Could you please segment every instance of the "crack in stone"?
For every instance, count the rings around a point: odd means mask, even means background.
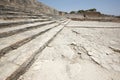
[[[79,55],[81,59],[90,59],[88,53],[88,52],[85,47],[81,45],[77,45],[76,43],[71,43],[70,46],[73,50],[73,51]]]
[[[80,55],[80,59],[84,60],[85,59],[89,60],[102,67],[102,68],[106,68],[99,63],[99,62],[94,59],[92,55],[89,55],[89,54],[85,47],[81,45],[79,45],[74,42],[75,43],[71,43],[70,45],[71,47],[74,51],[76,53],[79,55]]]
[[[120,53],[120,50],[112,47],[108,47],[115,52],[116,52]]]
[[[80,33],[74,30],[71,31],[76,34],[80,34]]]

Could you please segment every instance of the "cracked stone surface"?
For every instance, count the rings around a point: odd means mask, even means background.
[[[120,80],[120,34],[120,28],[118,28],[120,24],[120,23],[112,23],[108,24],[106,22],[102,22],[102,26],[100,22],[93,22],[93,25],[96,25],[96,28],[94,28],[93,29],[92,22],[85,23],[90,27],[91,24],[91,28],[86,28],[79,26],[74,28],[74,25],[70,25],[73,23],[77,25],[81,25],[81,23],[83,24],[84,22],[77,22],[71,21],[56,37],[36,58],[36,60],[34,64],[30,67],[25,74],[21,76],[18,80]],[[112,28],[97,28],[98,27],[102,27],[103,24],[108,27],[110,26],[111,27],[112,25]],[[116,24],[118,25],[116,26],[115,24]]]

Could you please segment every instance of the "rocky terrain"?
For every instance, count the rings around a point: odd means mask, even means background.
[[[103,22],[91,21],[70,21],[69,24],[64,27],[64,28],[56,37],[36,58],[36,60],[27,72],[18,79],[19,80],[66,80],[120,80],[120,39],[120,23]]]

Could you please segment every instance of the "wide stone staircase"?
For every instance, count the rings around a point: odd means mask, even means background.
[[[51,40],[53,40],[56,35],[60,32],[69,21],[69,20],[61,18],[57,20],[49,16],[43,14],[35,15],[25,12],[18,12],[6,10],[2,10],[1,12],[0,10],[0,80],[15,80],[27,70],[34,61],[37,54],[41,52],[48,44]]]

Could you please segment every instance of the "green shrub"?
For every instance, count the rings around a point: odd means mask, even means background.
[[[72,14],[77,13],[75,11],[71,11],[70,14]]]

